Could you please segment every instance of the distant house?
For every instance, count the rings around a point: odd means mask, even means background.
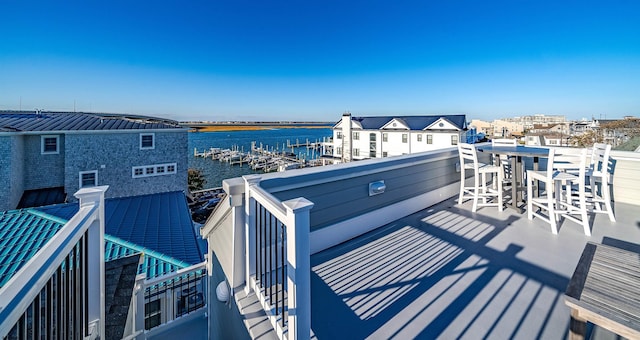
[[[465,115],[396,116],[352,117],[350,113],[345,113],[340,121],[333,126],[333,158],[340,162],[373,158],[377,158],[401,155],[440,149],[457,145],[459,141],[463,140],[463,136],[467,128]]]
[[[184,191],[187,186],[187,130],[174,121],[151,117],[82,113],[56,112],[17,112],[0,112],[0,184],[3,189],[0,195],[0,211],[49,204],[76,201],[72,194],[81,188],[108,184],[112,188],[106,193],[107,197],[119,197],[140,195],[171,191]]]

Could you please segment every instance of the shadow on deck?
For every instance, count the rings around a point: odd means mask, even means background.
[[[621,204],[616,205],[617,223],[610,222],[605,215],[598,215],[592,222],[593,237],[584,236],[581,226],[569,221],[562,222],[558,236],[551,234],[548,225],[538,219],[529,221],[526,216],[510,211],[499,212],[494,208],[484,208],[472,214],[469,203],[460,206],[451,199],[312,256],[312,329],[318,339],[347,338],[535,338],[560,339],[568,337],[569,310],[564,304],[563,294],[586,242],[638,244],[640,240],[639,221],[640,207]]]

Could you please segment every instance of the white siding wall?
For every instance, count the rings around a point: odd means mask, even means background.
[[[358,149],[359,156],[355,156],[355,150],[353,159],[364,159],[369,158],[370,137],[370,133],[376,133],[376,139],[377,149],[376,158],[383,157],[384,151],[389,156],[396,156],[406,154],[436,150],[452,146],[451,139],[451,135],[459,135],[455,132],[441,132],[395,131],[385,131],[357,130],[353,132],[359,132],[359,139],[352,141],[353,150]],[[334,149],[341,146],[341,141],[335,139],[336,134],[334,131],[334,137],[335,145]],[[433,144],[427,144],[427,134],[433,135]],[[407,143],[402,143],[402,137],[403,133],[408,135]],[[388,142],[383,142],[382,136],[383,132],[387,134],[388,138]],[[422,140],[418,142],[418,135],[422,135]],[[334,156],[339,156],[334,150]]]

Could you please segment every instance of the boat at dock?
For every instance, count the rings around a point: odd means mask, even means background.
[[[303,143],[296,141],[295,145],[287,141],[286,148],[284,144],[282,150],[277,149],[259,144],[259,146],[254,142],[252,142],[250,151],[246,152],[235,147],[225,149],[217,147],[212,147],[200,152],[194,148],[194,157],[209,158],[216,161],[229,163],[231,165],[248,166],[253,170],[267,172],[284,171],[312,166],[323,165],[316,159],[308,160],[300,157],[293,153],[293,148],[299,147],[314,148],[318,145],[307,141]]]

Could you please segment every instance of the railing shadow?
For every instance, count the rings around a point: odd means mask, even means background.
[[[447,209],[427,209],[366,234],[361,237],[312,256],[312,329],[318,338],[450,338],[469,337],[480,338],[498,334],[503,338],[523,337],[527,338],[566,337],[569,319],[561,299],[570,279],[537,264],[518,258],[523,246],[510,242],[503,251],[493,248],[487,244],[521,217],[510,215],[504,220],[474,213],[454,206]]]

